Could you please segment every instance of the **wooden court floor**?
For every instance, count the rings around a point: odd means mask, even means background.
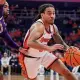
[[[12,75],[10,76],[4,76],[4,80],[27,80],[25,79],[20,75]],[[43,75],[39,75],[38,78],[38,80],[58,80],[58,79],[56,79],[56,75],[53,79],[53,76],[51,79],[50,75],[45,76]],[[61,76],[59,79],[59,80],[64,80]]]
[[[39,75],[37,80],[66,80],[61,76],[57,77],[59,76],[52,76],[52,77],[49,75],[45,76],[43,75]],[[4,76],[4,80],[27,80],[25,79],[20,75],[12,75],[10,76]],[[80,75],[78,79],[79,80],[80,80]]]

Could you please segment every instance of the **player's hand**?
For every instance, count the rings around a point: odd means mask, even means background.
[[[20,52],[24,54],[28,53],[27,52],[27,49],[20,47],[19,49],[19,53]]]
[[[74,46],[70,46],[66,51],[66,52],[70,52],[71,49],[72,51],[73,52],[77,52],[75,51],[79,50],[79,48]]]
[[[76,48],[74,49],[79,50],[79,48],[74,46],[70,46],[70,48]]]
[[[55,44],[52,46],[50,46],[51,52],[57,50],[64,50],[64,46],[60,44]]]

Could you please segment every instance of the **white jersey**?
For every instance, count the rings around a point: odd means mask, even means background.
[[[54,30],[53,25],[50,25],[50,32],[47,32],[45,28],[44,31],[43,35],[36,41],[39,43],[45,45],[47,45],[48,42],[51,38],[54,33]],[[43,51],[36,49],[30,47],[28,50],[28,54],[26,55],[36,57],[40,57],[44,56],[47,52],[48,51]],[[24,41],[24,43],[26,39],[27,40],[29,33],[29,31],[28,31],[25,37]],[[41,19],[37,20],[37,21],[42,23],[44,25]]]

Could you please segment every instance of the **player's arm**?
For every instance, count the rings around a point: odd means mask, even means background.
[[[64,45],[65,49],[69,48],[69,47],[64,41],[60,35],[58,29],[56,25],[54,25],[55,33],[53,35],[54,40],[57,44],[61,44]]]
[[[5,31],[3,35],[3,38],[5,42],[6,42],[8,46],[14,49],[18,49],[17,50],[19,49],[19,45],[14,42],[11,37],[7,31]]]
[[[36,25],[34,25],[34,28],[31,32],[30,30],[30,34],[27,42],[28,47],[31,47],[39,50],[43,50],[50,51],[50,52],[55,50],[56,48],[60,48],[61,50],[62,46],[60,45],[58,46],[57,44],[57,47],[44,45],[37,42],[38,39],[42,36],[44,32],[44,28],[43,24],[39,23],[36,23]]]
[[[7,31],[5,31],[2,37],[3,37],[4,41],[6,42],[9,47],[15,49],[18,53],[18,51],[24,54],[26,53],[27,49],[25,49],[20,46],[15,42],[13,41],[11,37]]]

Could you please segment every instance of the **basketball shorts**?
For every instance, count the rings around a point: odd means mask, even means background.
[[[26,69],[28,78],[32,79],[36,77],[37,77],[38,70],[40,66],[41,65],[42,65],[46,68],[47,68],[54,62],[58,59],[56,56],[51,53],[47,52],[43,57],[32,58],[26,57],[24,58],[24,62]]]

